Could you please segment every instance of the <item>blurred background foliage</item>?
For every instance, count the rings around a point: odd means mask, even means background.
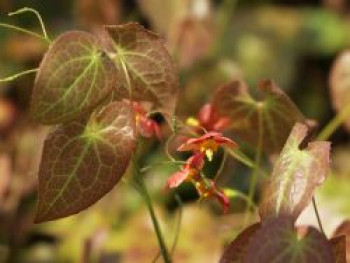
[[[40,32],[37,20],[30,13],[8,18],[7,13],[26,6],[37,9],[43,17],[51,39],[67,30],[77,29],[97,31],[102,24],[115,24],[136,21],[163,36],[179,68],[181,89],[178,105],[178,115],[184,118],[195,114],[202,105],[209,100],[214,89],[233,78],[243,78],[250,86],[253,94],[260,78],[272,78],[288,93],[306,116],[318,120],[320,127],[324,126],[335,114],[331,106],[328,80],[330,68],[336,55],[350,46],[350,2],[346,0],[128,0],[64,0],[56,1],[0,0],[0,22],[14,24]],[[50,128],[34,125],[27,116],[34,75],[28,75],[10,83],[0,83],[0,262],[151,262],[159,252],[148,214],[138,193],[127,183],[121,183],[97,204],[78,215],[53,222],[37,225],[32,224],[36,203],[37,170],[44,138]],[[186,185],[178,189],[184,203],[181,211],[172,194],[163,190],[167,177],[178,168],[171,166],[156,166],[145,173],[147,184],[155,201],[167,242],[171,245],[176,235],[180,215],[182,219],[177,247],[174,254],[174,262],[217,262],[225,245],[242,227],[242,214],[245,205],[243,200],[233,198],[230,213],[223,216],[216,204],[199,203],[194,189]],[[321,189],[316,194],[327,233],[331,233],[336,225],[345,217],[350,217],[350,209],[348,198],[350,191],[350,145],[348,133],[342,127],[332,136],[333,146],[333,167],[331,175]],[[19,71],[37,67],[47,47],[45,43],[26,35],[6,29],[0,28],[0,78]],[[246,193],[249,186],[249,169],[233,161],[228,161],[219,183]],[[166,160],[162,144],[154,140],[142,143],[143,164],[148,165]],[[312,212],[306,211],[299,221],[316,225],[316,220]],[[223,157],[219,152],[208,171],[214,173]],[[252,150],[241,144],[242,149],[249,154]],[[170,132],[164,127],[164,134]]]

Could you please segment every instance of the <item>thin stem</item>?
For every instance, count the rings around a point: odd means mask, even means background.
[[[217,180],[222,173],[225,166],[225,165],[227,158],[227,152],[224,150],[223,156],[219,167],[214,178],[214,181],[218,181]]]
[[[171,249],[171,256],[173,256],[178,242],[180,231],[181,226],[182,222],[183,206],[182,200],[178,194],[175,194],[175,199],[179,206],[179,211],[178,215],[177,220],[174,239],[173,242]],[[159,258],[161,254],[160,250],[152,261],[152,263],[156,263]]]
[[[350,103],[348,103],[341,111],[337,113],[335,117],[329,122],[319,134],[317,137],[317,140],[327,140],[342,124],[350,115]]]
[[[39,22],[43,33],[44,38],[49,42],[50,42],[50,39],[48,37],[44,22],[43,21],[41,16],[39,12],[36,10],[32,8],[25,7],[13,12],[12,12],[7,15],[11,16],[21,14],[26,12],[30,12],[35,14],[38,19]]]
[[[320,229],[323,234],[325,234],[324,230],[320,217],[317,206],[316,201],[314,195],[312,198],[312,202],[315,213],[318,223]]]
[[[253,202],[254,195],[256,188],[257,181],[259,173],[259,171],[258,166],[259,168],[262,153],[263,141],[263,119],[261,113],[261,111],[257,111],[259,112],[258,118],[259,122],[258,135],[258,139],[257,150],[255,158],[254,166],[251,178],[251,181],[248,194],[248,198]],[[249,205],[246,206],[245,217],[245,226],[249,220],[249,215],[250,217],[249,210]]]
[[[50,43],[50,41],[43,36],[34,32],[9,24],[4,23],[0,23],[0,27],[1,27],[13,30],[19,31],[19,32],[27,34],[40,39],[46,41],[44,42]]]
[[[237,197],[243,200],[252,208],[256,211],[258,210],[258,208],[254,202],[245,194],[239,191],[230,188],[226,188],[225,187],[224,192],[229,198],[233,198]]]
[[[14,80],[25,75],[34,73],[38,72],[39,69],[37,68],[33,69],[32,69],[20,72],[20,73],[15,74],[11,76],[0,79],[0,83],[3,82],[9,82]]]
[[[167,165],[183,165],[187,163],[184,161],[174,161],[170,160],[172,161],[164,161],[152,164],[153,165],[149,165],[142,168],[140,170],[141,173],[144,173],[148,171],[156,166]]]
[[[178,218],[175,231],[175,235],[173,243],[171,250],[171,255],[173,255],[175,251],[178,242],[180,231],[181,226],[182,222],[183,208],[183,203],[179,195],[177,194],[175,194],[175,199],[179,206],[179,209]]]
[[[152,223],[156,234],[163,258],[165,263],[170,263],[172,262],[162,234],[160,226],[156,215],[154,209],[153,204],[151,198],[149,194],[142,175],[140,174],[138,169],[134,161],[134,179],[135,183],[139,186],[141,191],[140,192],[143,197],[151,217]]]

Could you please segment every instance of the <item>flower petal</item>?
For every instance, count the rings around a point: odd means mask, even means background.
[[[188,172],[187,170],[183,170],[175,173],[169,178],[168,177],[167,183],[167,187],[170,188],[175,188],[177,187],[187,179]]]

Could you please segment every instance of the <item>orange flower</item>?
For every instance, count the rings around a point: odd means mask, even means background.
[[[185,164],[180,171],[175,173],[168,179],[167,183],[167,187],[170,188],[175,188],[185,181],[198,180],[199,177],[200,179],[200,172],[203,167],[204,163],[204,154],[202,153],[197,153],[188,159]]]
[[[211,198],[213,197],[217,199],[223,207],[224,213],[227,213],[229,209],[230,205],[230,201],[229,199],[222,190],[218,188],[215,182],[215,181],[208,179],[200,179],[202,180],[198,180],[195,184],[195,186],[199,195],[203,198]]]
[[[220,133],[214,132],[209,132],[197,138],[190,138],[177,149],[179,151],[187,151],[200,152],[205,153],[205,154],[210,162],[211,161],[213,156],[214,152],[216,152],[219,146],[224,145],[226,145],[230,147],[237,147],[237,144],[229,138],[225,137]]]
[[[207,131],[214,131],[219,132],[223,131],[228,127],[230,123],[230,119],[227,117],[221,117],[215,108],[211,103],[206,103],[200,110],[197,115],[197,118],[193,118],[191,117],[186,120],[187,124],[191,126],[204,128]],[[199,133],[202,129],[198,129]]]
[[[135,113],[135,117],[136,125],[141,136],[148,138],[152,138],[155,134],[159,140],[161,139],[161,135],[160,128],[157,122],[154,120],[148,117],[147,113],[140,103],[138,102],[133,102],[133,108]]]

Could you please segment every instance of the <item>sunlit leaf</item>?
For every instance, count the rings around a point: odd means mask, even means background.
[[[343,223],[338,226],[333,235],[333,237],[339,237],[343,236],[346,244],[345,243],[346,249],[346,262],[350,262],[350,220],[345,220]]]
[[[275,163],[272,174],[264,190],[259,208],[260,215],[263,220],[270,217],[285,215],[291,217],[295,220],[309,203],[313,195],[314,188],[322,183],[326,177],[329,166],[330,143],[325,141],[320,141],[310,142],[305,149],[300,149],[308,133],[308,126],[298,123],[294,127],[279,157]]]
[[[350,50],[349,50],[339,55],[335,62],[331,71],[330,78],[331,91],[332,103],[335,110],[340,111],[350,104]],[[345,125],[348,130],[350,130],[350,115],[346,120]]]
[[[98,42],[93,35],[84,32],[72,31],[63,34],[52,44],[44,57],[37,75],[33,92],[31,104],[31,114],[36,121],[45,124],[63,123],[75,119],[80,116],[91,110],[103,99],[110,93],[117,83],[117,70],[113,62],[100,47]]]
[[[218,89],[214,96],[214,103],[221,115],[231,117],[232,124],[231,128],[234,133],[244,140],[256,146],[258,145],[259,131],[261,130],[263,137],[263,149],[268,152],[279,152],[282,148],[292,128],[296,122],[304,122],[305,118],[299,110],[286,94],[281,89],[276,86],[274,82],[269,80],[263,81],[258,85],[262,96],[260,100],[253,98],[244,82],[236,80],[224,85]]]
[[[133,113],[128,104],[121,102],[114,102],[99,111],[94,113],[88,122],[81,120],[60,126],[49,135],[45,143],[42,160],[39,171],[39,203],[35,222],[41,222],[56,219],[77,213],[91,205],[113,188],[123,175],[128,165],[135,146],[134,127],[134,118]]]
[[[301,227],[296,230],[294,228],[292,219],[287,218],[277,218],[265,222],[259,230],[258,229],[247,247],[245,256],[243,260],[244,263],[311,263],[334,263],[331,247],[326,237],[314,228],[310,227]]]
[[[334,256],[335,263],[347,263],[346,258],[346,236],[342,235],[344,236],[338,236],[331,239],[330,238],[330,243],[332,247],[333,256]]]
[[[256,224],[252,225],[247,228],[234,239],[228,246],[225,250],[220,260],[220,263],[222,263],[241,262],[243,259],[244,254],[245,256],[246,249],[249,243],[249,242],[256,232],[261,226],[260,222]]]
[[[113,40],[110,48],[116,53],[115,58],[116,63],[124,81],[124,85],[119,90],[118,98],[128,98],[132,97],[133,100],[142,101],[150,101],[154,103],[154,109],[160,111],[168,118],[173,115],[176,103],[178,88],[178,82],[177,71],[162,41],[159,36],[147,30],[140,25],[135,23],[130,23],[125,25],[115,26],[106,26],[105,28],[109,35]]]

